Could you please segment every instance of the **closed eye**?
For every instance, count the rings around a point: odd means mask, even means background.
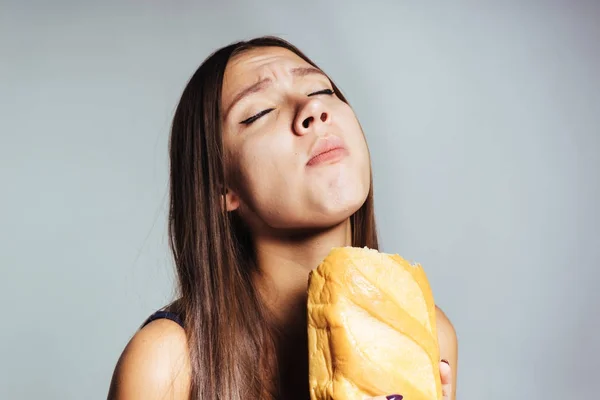
[[[333,95],[335,92],[331,89],[325,89],[315,92],[311,93],[307,96],[313,96],[323,94],[329,95]]]
[[[269,113],[274,110],[274,108],[270,108],[262,111],[240,122],[240,124],[249,125],[263,116]],[[333,95],[336,93],[331,89],[325,89],[318,91],[308,94],[309,97],[312,96],[324,94],[327,95]]]
[[[249,125],[261,117],[269,113],[274,110],[274,108],[270,108],[262,111],[247,119],[240,122],[240,124]]]

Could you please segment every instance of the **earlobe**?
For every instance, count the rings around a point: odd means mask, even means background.
[[[225,194],[223,195],[224,197],[224,201],[225,211],[229,212],[235,210],[239,208],[240,203],[238,195],[229,189],[227,189]]]

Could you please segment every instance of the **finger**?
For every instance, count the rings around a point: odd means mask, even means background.
[[[441,360],[439,367],[441,380],[443,400],[450,399],[452,392],[452,373],[451,368],[449,364],[446,360]]]
[[[391,395],[383,396],[379,396],[366,399],[364,400],[402,400],[403,398],[403,396],[399,394],[393,394]]]

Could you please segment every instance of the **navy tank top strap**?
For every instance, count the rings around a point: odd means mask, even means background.
[[[175,322],[181,326],[181,327],[185,327],[183,321],[179,315],[173,312],[165,311],[160,310],[162,311],[157,311],[150,316],[144,323],[142,326],[142,328],[151,322],[158,319],[168,319]]]

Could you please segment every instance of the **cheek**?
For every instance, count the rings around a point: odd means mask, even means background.
[[[239,158],[240,168],[247,178],[254,180],[260,175],[262,175],[281,167],[282,160],[280,155],[285,152],[281,144],[274,140],[269,140],[265,137],[258,137],[247,140],[240,149]]]
[[[346,106],[341,110],[342,122],[341,126],[344,137],[353,155],[353,158],[359,168],[365,171],[370,177],[370,155],[366,139],[359,122],[350,106]]]
[[[269,203],[272,198],[281,196],[281,193],[288,193],[291,189],[288,184],[293,180],[290,176],[296,168],[297,156],[289,144],[284,140],[276,140],[275,135],[270,137],[266,136],[248,139],[239,149],[236,155],[236,163],[239,174],[237,180],[247,203]]]

